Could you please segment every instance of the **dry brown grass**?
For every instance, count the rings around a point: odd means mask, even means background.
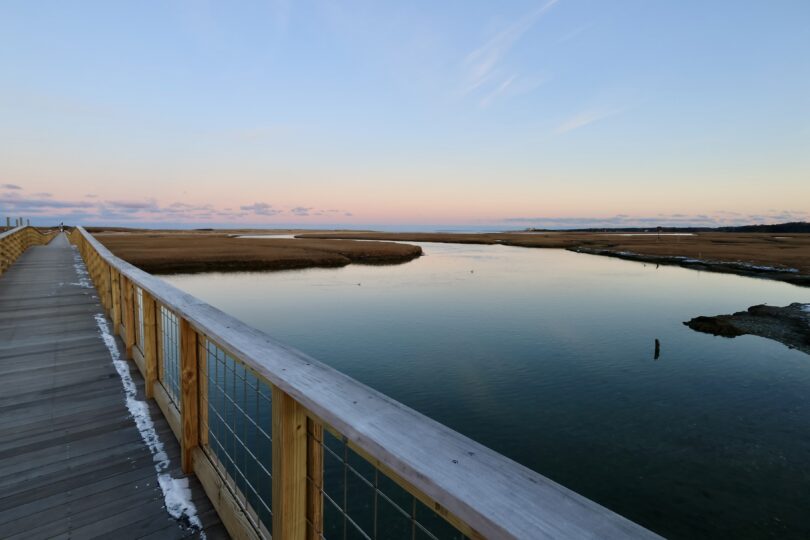
[[[547,233],[498,233],[476,234],[428,233],[321,233],[300,235],[306,238],[341,238],[485,244],[500,244],[526,247],[580,249],[597,251],[604,255],[617,255],[627,252],[639,255],[638,259],[668,264],[679,264],[678,260],[666,261],[665,257],[681,257],[729,263],[738,262],[760,266],[781,267],[797,269],[794,280],[788,272],[765,276],[806,285],[810,283],[810,234],[728,233],[698,233],[692,236],[631,236],[596,233],[551,232]],[[746,274],[744,270],[736,271],[730,267],[719,266],[705,268],[709,270]]]
[[[374,264],[396,264],[406,262],[420,256],[423,251],[418,246],[386,242],[361,242],[349,240],[293,239],[248,239],[231,237],[226,234],[196,231],[191,233],[142,232],[132,233],[127,232],[97,233],[93,235],[117,256],[151,273],[167,273],[248,270],[273,270],[315,267],[340,267],[351,263]]]
[[[96,236],[117,255],[150,272],[158,273],[236,270],[287,269],[320,266],[327,267],[342,266],[350,263],[383,264],[402,263],[419,256],[422,250],[417,246],[384,242],[393,241],[494,244],[541,248],[561,248],[636,259],[665,264],[682,264],[675,257],[684,257],[712,262],[745,264],[796,269],[796,273],[780,272],[759,274],[730,266],[708,264],[702,269],[743,274],[754,274],[810,286],[810,234],[730,233],[700,233],[690,236],[625,236],[614,234],[567,232],[458,234],[448,233],[388,233],[364,231],[306,231],[291,229],[278,230],[150,231],[127,229],[103,229],[108,232],[95,232]],[[296,239],[246,239],[229,237],[227,233],[271,233],[299,234]],[[353,242],[361,239],[379,242]]]

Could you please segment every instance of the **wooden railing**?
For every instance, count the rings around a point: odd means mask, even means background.
[[[114,256],[80,226],[71,235],[93,279],[103,305],[145,379],[147,396],[156,400],[181,444],[183,471],[196,474],[231,535],[236,538],[390,538],[649,538],[657,536],[624,518],[338,372]]]
[[[4,273],[19,256],[27,249],[32,246],[48,244],[58,233],[54,231],[43,232],[36,228],[29,226],[20,226],[0,233],[0,274]]]

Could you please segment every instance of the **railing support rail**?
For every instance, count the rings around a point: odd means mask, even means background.
[[[16,260],[24,251],[33,246],[48,244],[59,232],[51,230],[47,232],[43,232],[36,228],[28,225],[13,228],[0,234],[0,275],[2,275]]]

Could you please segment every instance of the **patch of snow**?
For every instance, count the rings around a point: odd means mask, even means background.
[[[71,283],[71,285],[75,285],[84,288],[92,289],[93,285],[90,279],[89,274],[78,250],[75,246],[72,246],[74,263],[74,268],[78,276],[78,283]]]
[[[755,270],[760,271],[779,272],[798,273],[799,271],[798,269],[785,267],[778,267],[758,265],[751,264],[742,262],[736,263],[731,263],[743,268]]]
[[[147,402],[136,399],[137,388],[131,376],[128,363],[122,359],[114,336],[110,333],[105,316],[99,313],[94,316],[102,338],[110,354],[114,366],[119,375],[124,389],[126,406],[134,420],[144,442],[152,455],[157,477],[163,496],[166,510],[174,519],[187,520],[190,526],[200,531],[200,538],[205,539],[205,535],[195,506],[192,500],[187,478],[174,478],[167,472],[170,466],[170,461],[153,423]]]
[[[802,306],[802,310],[808,313],[810,313],[810,304],[805,304]]]
[[[164,496],[165,505],[168,512],[177,519],[184,515],[189,516],[189,521],[197,528],[201,529],[201,524],[197,515],[196,507],[192,501],[192,496],[188,478],[173,478],[168,473],[158,474],[158,481]]]

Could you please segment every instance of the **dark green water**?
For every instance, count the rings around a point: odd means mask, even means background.
[[[733,312],[760,303],[810,302],[810,290],[776,282],[643,264],[561,251],[489,246],[422,244],[427,256],[401,266],[363,266],[283,272],[179,275],[166,280],[431,417],[655,531],[672,538],[810,538],[810,357],[777,343],[750,336],[730,340],[697,333],[681,324],[694,316]],[[653,360],[655,338],[661,340],[661,358]]]

